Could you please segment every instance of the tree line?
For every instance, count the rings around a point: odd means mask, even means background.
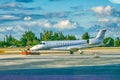
[[[18,40],[11,35],[7,35],[5,36],[3,41],[0,41],[0,47],[12,47],[10,46],[15,47],[13,46],[18,47],[32,46],[37,44],[41,41],[47,41],[52,40],[50,41],[59,40],[77,40],[77,38],[73,35],[65,35],[61,32],[55,32],[47,30],[44,31],[39,34],[40,38],[36,37],[35,33],[34,33],[31,31],[25,31],[22,35],[20,39]],[[110,47],[119,47],[120,45],[120,41],[119,37],[117,37],[114,39],[110,37],[108,37],[104,39],[103,43],[105,44],[109,41],[107,40],[110,40],[110,43],[107,45],[105,46]],[[87,32],[83,34],[82,37],[83,40],[86,40],[91,38],[89,34],[87,33],[89,32]]]
[[[61,32],[54,32],[46,30],[40,33],[40,38],[37,38],[35,34],[36,33],[34,33],[31,31],[25,31],[25,34],[24,32],[19,40],[18,40],[14,38],[11,34],[9,35],[7,35],[5,36],[3,41],[0,41],[0,47],[19,47],[32,46],[37,44],[41,41],[47,41],[52,40],[50,41],[59,40],[76,40],[77,38],[73,35],[63,35],[63,33]]]

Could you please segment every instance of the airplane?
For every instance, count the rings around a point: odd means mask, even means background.
[[[34,51],[47,50],[66,50],[71,52],[69,53],[75,53],[73,52],[77,50],[81,53],[82,53],[84,52],[80,49],[86,48],[95,47],[104,45],[103,42],[103,41],[105,34],[106,30],[100,30],[95,38],[90,39],[86,40],[66,40],[52,41],[42,41],[38,44],[34,46],[31,48],[30,47],[30,51]]]

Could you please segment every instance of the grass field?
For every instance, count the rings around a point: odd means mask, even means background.
[[[0,54],[20,54],[20,50],[21,51],[27,48],[23,48],[19,47],[20,48],[0,48]],[[115,51],[119,51],[120,49],[120,47],[96,47],[92,48],[87,48],[82,50],[104,50],[107,51],[105,50]],[[18,52],[17,53],[17,51],[18,51]]]
[[[21,47],[17,48],[0,48],[0,50],[11,51],[15,51],[24,49],[26,48],[22,48]]]
[[[20,52],[14,52],[14,51],[21,51],[24,50],[25,48],[0,48],[0,54],[20,54]],[[12,51],[8,53],[7,51]],[[13,52],[12,52],[13,51]]]

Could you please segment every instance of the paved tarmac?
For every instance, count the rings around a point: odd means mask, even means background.
[[[120,54],[101,54],[97,55],[101,58],[94,58],[94,55],[92,54],[82,54],[84,55],[76,54],[71,55],[69,54],[42,54],[40,55],[0,55],[0,74],[1,80],[57,80],[55,79],[60,80],[119,80],[120,78]]]
[[[99,54],[97,55],[101,58],[94,58],[94,55],[92,54],[82,54],[84,55],[76,54],[71,55],[69,54],[48,54],[42,54],[40,55],[0,55],[0,79],[3,80],[119,80],[120,78],[120,54]]]

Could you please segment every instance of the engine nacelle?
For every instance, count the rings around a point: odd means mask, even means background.
[[[97,39],[89,39],[89,42],[87,42],[91,45],[100,44],[103,42],[101,40]]]

